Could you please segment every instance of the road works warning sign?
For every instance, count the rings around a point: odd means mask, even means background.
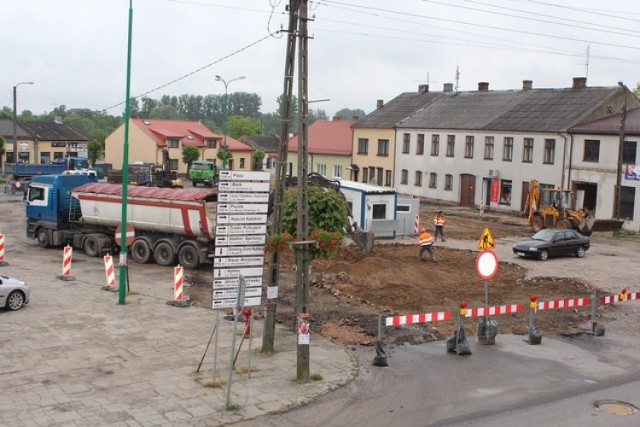
[[[488,228],[485,228],[479,241],[478,246],[477,245],[478,250],[482,250],[491,249],[495,248],[495,243],[491,234]]]

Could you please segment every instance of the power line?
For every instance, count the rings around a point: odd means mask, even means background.
[[[141,94],[131,97],[133,99],[141,98],[149,94],[171,85],[206,69],[221,62],[246,50],[260,43],[261,42],[270,38],[272,34],[268,34],[270,35],[265,36],[260,39],[249,44],[225,56],[203,66],[182,76],[156,87]],[[118,103],[108,107],[102,111],[106,111],[111,109],[122,105],[129,101],[128,99],[127,101]],[[174,1],[176,0],[169,0]]]
[[[625,11],[615,11],[592,9],[573,7],[550,3],[542,1],[534,0],[526,0],[526,1],[551,7],[555,7],[559,8],[568,9],[572,11],[578,11],[582,12],[596,15],[609,17],[617,19],[626,20],[631,22],[638,23],[638,20],[629,18],[623,16],[613,15],[609,13],[634,14],[638,13],[632,13]],[[512,1],[518,1],[516,0],[509,0]]]

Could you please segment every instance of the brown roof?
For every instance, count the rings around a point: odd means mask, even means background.
[[[594,134],[613,135],[619,135],[621,128],[621,113],[615,115],[570,128],[568,133]],[[640,108],[635,108],[635,109],[627,111],[625,122],[624,131],[625,135],[632,135],[636,136],[640,135]]]
[[[93,139],[90,135],[83,131],[76,128],[72,125],[62,123],[39,121],[18,121],[17,124],[27,133],[34,138],[38,138],[39,140],[50,141],[83,142],[87,142]]]

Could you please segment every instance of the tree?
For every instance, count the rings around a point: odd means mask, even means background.
[[[355,109],[343,108],[334,114],[334,116],[340,117],[342,119],[346,120],[350,120],[354,117],[357,117],[362,118],[366,116],[366,113],[361,109]]]
[[[317,109],[317,110],[310,109],[308,112],[307,122],[309,126],[310,125],[315,122],[319,120],[326,120],[329,118],[328,117],[325,111],[321,109]]]
[[[279,135],[281,131],[281,122],[279,113],[271,112],[273,113],[267,113],[263,114],[261,118],[262,132],[263,135]]]
[[[142,118],[149,118],[152,110],[156,107],[158,106],[158,101],[155,100],[151,98],[144,96],[141,98],[142,104],[142,106],[139,112],[139,117]]]
[[[185,119],[185,116],[180,113],[177,108],[171,105],[167,104],[163,104],[152,109],[149,118],[162,119],[169,120],[173,119],[174,120],[180,120]]]
[[[261,150],[257,150],[253,152],[252,152],[251,156],[252,160],[252,166],[251,170],[258,171],[262,170],[263,161],[266,156],[265,152]]]
[[[325,230],[329,232],[343,232],[345,228],[349,226],[347,203],[346,200],[339,191],[331,190],[325,190],[321,187],[317,186],[308,186],[309,213],[309,230]],[[297,188],[289,188],[285,194],[285,205],[283,219],[283,230],[288,231],[291,235],[296,236],[297,220]]]
[[[190,168],[193,162],[198,160],[200,157],[200,151],[197,147],[193,146],[187,146],[182,148],[182,159],[183,163],[187,165],[187,178],[189,175]]]
[[[242,136],[253,135],[260,134],[261,130],[261,123],[254,119],[249,117],[239,116],[229,116],[227,122],[227,134],[233,138],[237,139]]]
[[[103,129],[95,129],[92,133],[92,140],[88,144],[88,157],[90,164],[95,166],[96,160],[100,159],[104,157],[104,147],[106,135]]]

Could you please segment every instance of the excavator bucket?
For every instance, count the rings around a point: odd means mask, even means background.
[[[354,233],[350,236],[354,243],[360,248],[362,252],[366,255],[370,252],[373,247],[374,239],[374,233],[360,230],[361,229],[356,229]]]
[[[622,227],[624,221],[616,219],[610,219],[608,220],[595,220],[591,230],[592,232],[599,231],[610,231],[614,232],[619,231]]]

